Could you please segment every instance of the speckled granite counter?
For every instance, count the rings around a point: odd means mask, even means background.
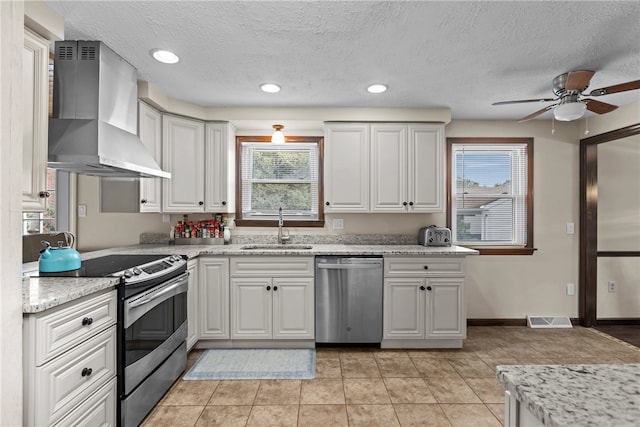
[[[513,396],[538,419],[546,426],[557,427],[637,427],[640,423],[640,364],[603,364],[601,365],[543,365],[521,366],[498,366],[496,370],[498,379]]]
[[[302,249],[300,244],[280,245],[167,245],[142,244],[83,253],[81,259],[89,259],[112,254],[151,254],[184,255],[190,258],[201,256],[226,256],[305,255],[309,256],[324,255],[392,255],[419,256],[464,256],[477,254],[477,251],[457,246],[447,247],[426,247],[418,245],[358,245],[336,244],[311,244],[311,249]],[[45,310],[100,290],[115,286],[116,280],[112,279],[78,278],[38,278],[33,277],[23,279],[23,313],[32,313]],[[38,262],[23,264],[23,274],[37,275]],[[267,246],[266,250],[255,247],[257,246]]]
[[[35,313],[43,311],[99,291],[114,288],[118,281],[116,278],[47,278],[25,277],[22,284],[23,290],[23,313]]]

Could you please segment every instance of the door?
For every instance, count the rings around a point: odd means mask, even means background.
[[[204,212],[204,123],[197,121],[169,115],[163,115],[163,144],[162,159],[163,169],[171,173],[171,179],[165,179],[162,183],[162,198],[163,212]]]
[[[162,164],[161,160],[162,148],[162,116],[160,112],[152,108],[143,102],[138,102],[138,134],[141,140],[154,159],[158,164]],[[161,212],[161,196],[162,178],[140,178],[140,212]]]
[[[408,126],[408,169],[407,173],[408,183],[409,212],[444,212],[444,170],[443,166],[444,152],[444,138],[443,125],[437,124],[417,124]]]
[[[214,258],[200,257],[199,262],[199,313],[198,313],[200,325],[199,329],[200,339],[229,339],[229,261],[225,258]]]
[[[231,339],[272,339],[272,290],[273,282],[271,278],[231,278]]]
[[[437,279],[428,279],[426,292],[427,298],[427,338],[454,339],[463,339],[466,335],[466,328],[464,300],[462,294],[463,279]]]
[[[325,132],[324,173],[325,213],[340,212],[369,212],[369,125],[358,123],[339,123],[326,124]]]
[[[384,280],[384,320],[383,325],[384,339],[424,339],[426,326],[425,315],[425,296],[424,292],[426,280],[422,278],[388,278]]]
[[[407,188],[407,139],[406,125],[398,124],[371,124],[371,184],[372,202],[371,211],[376,212],[403,212],[408,209]]]
[[[275,278],[273,284],[273,339],[300,339],[304,338],[313,339],[315,334],[314,319],[314,293],[313,278]]]

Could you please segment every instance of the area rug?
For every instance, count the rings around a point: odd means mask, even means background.
[[[315,349],[211,349],[204,352],[184,377],[185,380],[242,380],[265,379],[313,379],[315,375],[316,358]]]

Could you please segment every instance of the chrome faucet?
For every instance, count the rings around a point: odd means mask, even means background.
[[[282,207],[279,208],[278,233],[278,244],[283,244],[289,241],[290,240],[290,236],[288,230],[286,234],[287,235],[283,235],[283,225],[284,227],[283,212]]]

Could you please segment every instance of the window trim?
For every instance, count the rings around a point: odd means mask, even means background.
[[[242,143],[271,143],[271,136],[236,136],[236,210],[235,225],[239,227],[278,227],[278,220],[268,220],[246,219],[242,219]],[[324,200],[323,175],[324,153],[324,138],[319,136],[286,136],[286,143],[316,143],[318,147],[318,220],[284,220],[284,227],[324,227],[325,223],[324,216]]]
[[[522,247],[505,246],[495,245],[463,245],[479,251],[479,255],[532,255],[537,249],[533,246],[534,228],[533,203],[533,159],[534,155],[533,138],[491,137],[447,137],[446,142],[446,223],[447,227],[451,229],[452,225],[452,174],[454,173],[452,169],[452,148],[453,144],[478,144],[489,145],[512,144],[526,144],[527,156],[527,180],[526,211],[527,218],[526,245]]]

